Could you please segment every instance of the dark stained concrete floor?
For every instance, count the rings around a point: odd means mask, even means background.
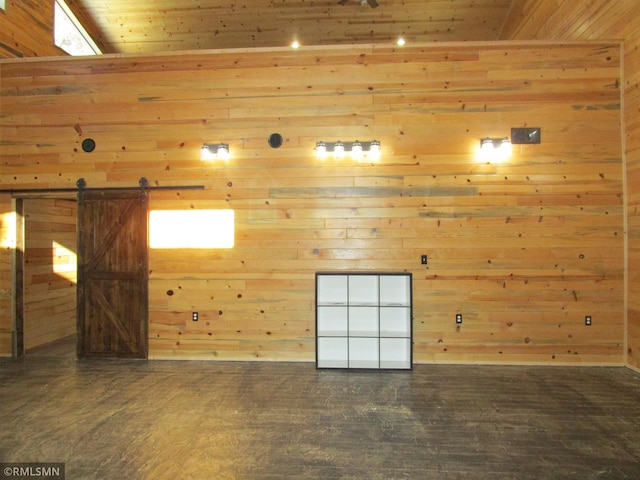
[[[624,368],[563,367],[416,365],[413,371],[352,371],[316,370],[312,363],[262,363],[185,361],[75,360],[72,346],[57,345],[16,360],[0,359],[0,462],[65,462],[67,479],[340,479],[640,479],[640,374]]]

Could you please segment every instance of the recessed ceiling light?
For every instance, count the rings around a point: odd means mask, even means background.
[[[294,49],[296,49],[300,47],[299,41],[295,40],[291,43],[291,47]]]
[[[397,45],[400,46],[404,46],[406,42],[404,38],[403,37],[399,37],[397,41]]]

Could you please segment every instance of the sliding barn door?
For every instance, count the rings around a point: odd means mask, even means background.
[[[148,346],[148,253],[147,232],[148,226],[147,195],[139,190],[133,191],[85,191],[80,194],[78,208],[78,306],[77,310],[78,336],[78,357],[118,357],[147,358]]]

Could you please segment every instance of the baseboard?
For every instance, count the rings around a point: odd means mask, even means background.
[[[315,363],[315,359],[280,359],[258,358],[236,357],[226,357],[222,358],[198,356],[178,356],[156,355],[149,354],[147,358],[148,360],[159,361],[186,361],[219,362],[259,362],[282,363]]]
[[[619,368],[628,366],[622,362],[603,363],[591,362],[519,362],[493,361],[422,361],[418,362],[414,361],[413,365],[443,365],[486,366],[511,366],[515,367],[522,366],[556,367],[612,367]]]
[[[626,367],[634,371],[635,372],[640,374],[640,368],[630,365],[627,364]]]

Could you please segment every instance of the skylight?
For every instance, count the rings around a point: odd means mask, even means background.
[[[96,55],[102,53],[81,24],[63,0],[56,0],[55,3],[54,17],[55,21],[54,27],[55,45],[59,47],[71,55]]]

